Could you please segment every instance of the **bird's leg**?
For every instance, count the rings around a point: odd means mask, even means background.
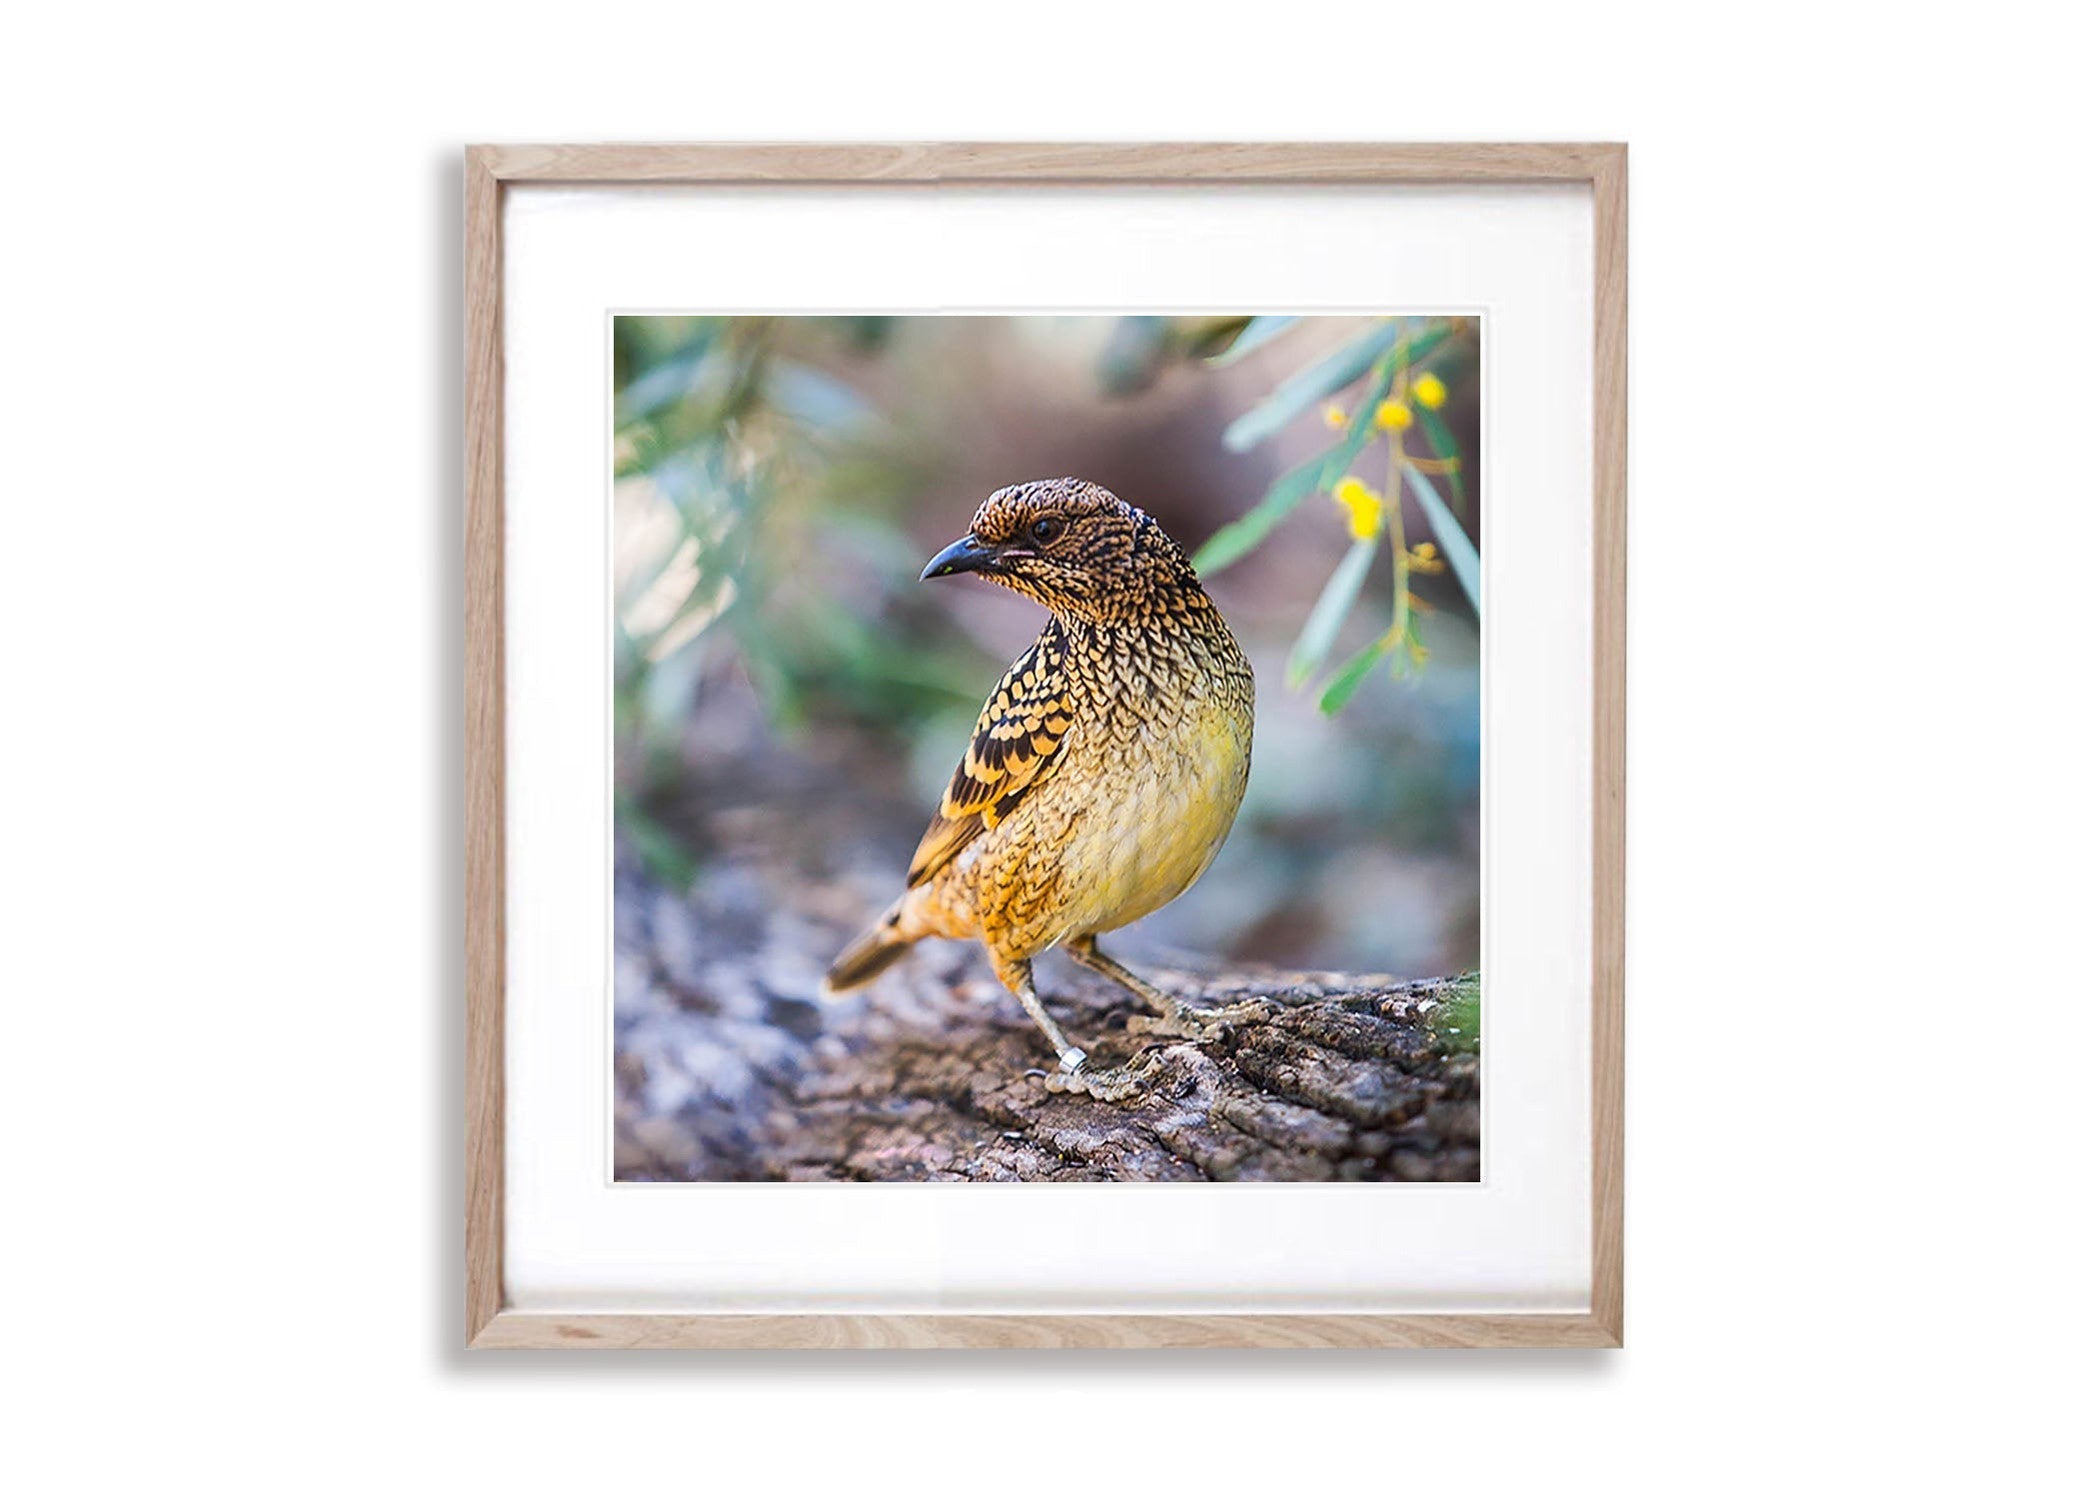
[[[1215,1040],[1228,1024],[1260,1018],[1269,1011],[1268,1001],[1254,1000],[1218,1007],[1197,1006],[1172,998],[1101,951],[1094,935],[1072,938],[1064,947],[1077,962],[1128,990],[1156,1014],[1130,1020],[1130,1030],[1197,1040]]]
[[[1058,1055],[1058,1070],[1046,1080],[1052,1092],[1084,1092],[1103,1101],[1118,1101],[1139,1092],[1142,1082],[1158,1065],[1152,1061],[1137,1069],[1091,1067],[1085,1052],[1072,1044],[1041,1002],[1033,981],[1030,959],[1007,960],[993,954],[994,969],[1000,981],[1014,993],[1031,1019],[1038,1025]]]
[[[1076,1073],[1086,1064],[1086,1054],[1073,1045],[1043,1005],[1034,986],[1031,961],[1024,959],[1005,961],[994,956],[994,965],[998,978],[1018,999],[1029,1016],[1042,1031],[1058,1055],[1060,1070]]]

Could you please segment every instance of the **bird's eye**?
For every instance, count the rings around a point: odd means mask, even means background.
[[[1045,516],[1034,521],[1030,528],[1030,534],[1036,542],[1046,544],[1052,542],[1062,533],[1064,526],[1062,519],[1054,516]]]

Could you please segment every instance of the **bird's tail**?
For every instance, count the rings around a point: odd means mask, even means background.
[[[901,922],[903,901],[899,900],[873,926],[844,949],[828,970],[825,982],[826,991],[836,996],[866,985],[902,957],[916,939],[915,935],[905,935]]]

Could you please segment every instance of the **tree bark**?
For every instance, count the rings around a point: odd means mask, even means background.
[[[1265,999],[1261,1014],[1204,1041],[1164,1040],[1126,1028],[1141,1008],[1117,986],[1072,964],[1037,964],[1051,1012],[1098,1065],[1135,1061],[1147,1074],[1135,1095],[1115,1103],[1048,1087],[1049,1046],[969,945],[929,942],[863,992],[820,1003],[820,968],[866,908],[855,891],[815,892],[805,907],[790,910],[728,874],[679,897],[653,885],[623,860],[618,904],[616,1166],[620,1180],[1100,1181],[1301,1180],[1477,1181],[1480,1119],[1474,976],[1407,982],[1333,974],[1137,967],[1174,996],[1209,1007]]]

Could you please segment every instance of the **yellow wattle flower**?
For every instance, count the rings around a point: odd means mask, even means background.
[[[1328,404],[1325,409],[1323,415],[1323,419],[1328,428],[1339,429],[1347,425],[1348,416],[1344,409],[1337,404]]]
[[[1413,397],[1418,404],[1431,411],[1439,410],[1447,399],[1447,389],[1439,378],[1432,374],[1423,374],[1414,381],[1412,388]]]
[[[1381,402],[1376,409],[1374,421],[1379,430],[1390,432],[1404,431],[1412,425],[1414,418],[1411,410],[1403,400],[1388,399]]]
[[[1357,478],[1350,476],[1338,482],[1332,495],[1345,513],[1351,534],[1357,540],[1367,540],[1377,536],[1382,523],[1383,511],[1383,498]]]

